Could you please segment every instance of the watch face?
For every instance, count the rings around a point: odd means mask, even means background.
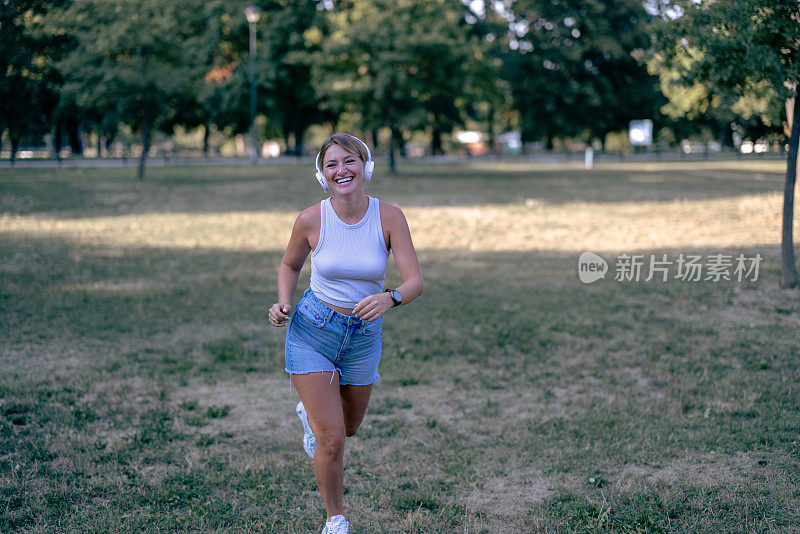
[[[398,304],[402,303],[402,296],[399,291],[395,290],[391,290],[390,294],[393,300]]]

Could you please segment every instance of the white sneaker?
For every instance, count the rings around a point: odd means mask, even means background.
[[[349,534],[349,523],[345,519],[344,515],[338,515],[333,517],[325,523],[326,525],[321,534]]]
[[[301,400],[296,407],[296,412],[302,422],[304,430],[303,443],[303,447],[306,453],[313,459],[316,446],[316,439],[308,421],[308,417],[302,402]]]

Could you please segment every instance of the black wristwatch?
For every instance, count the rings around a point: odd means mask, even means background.
[[[392,300],[393,300],[394,306],[398,306],[402,304],[403,298],[402,294],[398,291],[395,289],[385,289],[384,293],[385,292],[389,293]]]

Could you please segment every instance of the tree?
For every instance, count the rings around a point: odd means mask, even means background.
[[[212,125],[231,134],[244,134],[250,127],[249,100],[248,92],[249,84],[246,71],[239,66],[244,62],[223,52],[214,56],[212,65],[203,76],[201,84],[196,95],[198,103],[202,109],[203,123],[205,127],[203,154],[207,153],[209,127]]]
[[[649,17],[640,0],[599,0],[588,2],[581,0],[520,0],[511,4],[512,15],[510,47],[505,63],[505,77],[509,80],[515,104],[521,116],[523,139],[529,141],[544,138],[551,149],[553,137],[581,134],[604,141],[608,133],[625,128],[631,119],[656,117],[661,101],[657,78],[649,74],[642,60],[650,44]]]
[[[259,36],[266,61],[262,62],[259,71],[266,98],[266,107],[271,125],[282,133],[288,148],[290,136],[294,139],[294,147],[288,150],[298,157],[303,154],[303,140],[308,126],[332,119],[331,114],[322,109],[320,96],[315,85],[311,83],[312,57],[320,48],[326,33],[326,15],[322,2],[318,0],[298,0],[291,2],[272,0],[261,2],[263,24]]]
[[[193,24],[198,30],[186,40],[185,45],[188,54],[186,64],[190,72],[187,92],[179,96],[174,109],[164,127],[170,129],[178,125],[190,128],[204,126],[203,154],[208,155],[209,133],[212,125],[233,135],[246,133],[250,127],[248,64],[248,30],[242,4],[232,4],[224,0],[207,0],[199,10],[194,13]]]
[[[58,74],[53,67],[49,54],[56,46],[58,39],[44,31],[44,16],[54,3],[43,0],[17,0],[6,4],[0,11],[0,134],[7,129],[11,143],[11,160],[13,164],[20,142],[27,135],[41,135],[47,131],[49,121],[58,102]]]
[[[447,0],[439,3],[432,2],[425,6],[425,12],[412,14],[412,20],[420,16],[425,22],[412,23],[420,32],[406,43],[409,59],[416,66],[415,76],[409,80],[413,83],[411,90],[421,110],[420,121],[411,129],[429,131],[431,138],[431,154],[443,155],[443,136],[465,126],[467,119],[481,119],[480,107],[495,104],[499,98],[498,82],[491,55],[492,47],[485,38],[490,25],[471,22],[475,15],[461,3]]]
[[[96,110],[102,116],[111,115],[140,133],[142,150],[139,160],[137,178],[142,180],[153,128],[169,124],[169,111],[179,109],[178,103],[182,95],[191,94],[192,71],[188,66],[190,51],[186,44],[199,31],[194,14],[201,11],[202,2],[195,0],[176,3],[153,0],[74,0],[70,6],[56,15],[63,28],[70,28],[77,45],[60,64],[66,79],[64,89],[82,107]]]
[[[734,128],[744,137],[752,135],[757,138],[769,134],[779,134],[783,128],[782,113],[783,103],[769,86],[762,83],[743,92],[726,90],[720,87],[712,87],[711,83],[685,79],[682,73],[690,65],[698,51],[694,50],[686,50],[681,57],[673,57],[670,63],[682,65],[678,67],[671,67],[667,65],[663,54],[655,51],[648,62],[648,69],[659,76],[661,90],[668,102],[662,107],[662,111],[670,120],[670,126],[685,130],[689,133],[696,133],[698,126],[709,128],[718,136],[720,145],[732,147]]]
[[[431,134],[433,151],[441,151],[441,135],[463,124],[478,99],[485,98],[489,70],[484,65],[487,56],[479,35],[474,34],[465,18],[469,11],[457,0],[434,0],[430,2],[377,0],[350,0],[336,3],[336,11],[328,14],[330,35],[321,42],[321,50],[312,58],[315,85],[323,98],[325,108],[337,117],[347,112],[360,115],[365,130],[372,131],[387,126],[391,133],[389,152],[391,171],[396,172],[395,152],[401,141],[403,131],[427,130]]]
[[[744,95],[754,91],[767,89],[779,99],[796,99],[798,78],[800,74],[800,13],[797,0],[773,0],[768,3],[757,0],[677,0],[661,4],[664,22],[660,29],[658,41],[671,65],[679,69],[683,77],[689,82],[709,83],[714,90],[729,91]],[[781,250],[782,254],[782,286],[787,287],[798,287],[798,277],[794,254],[792,230],[798,150],[800,139],[800,106],[792,105],[792,112],[787,118],[790,128],[784,195]],[[692,60],[685,62],[687,56]]]

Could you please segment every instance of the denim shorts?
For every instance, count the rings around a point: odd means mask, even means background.
[[[332,309],[316,297],[309,288],[298,303],[288,323],[285,344],[285,371],[291,374],[305,374],[315,372],[339,372],[339,385],[369,385],[380,379],[378,369],[381,353],[382,325],[383,317],[369,323],[358,317],[344,315]]]

